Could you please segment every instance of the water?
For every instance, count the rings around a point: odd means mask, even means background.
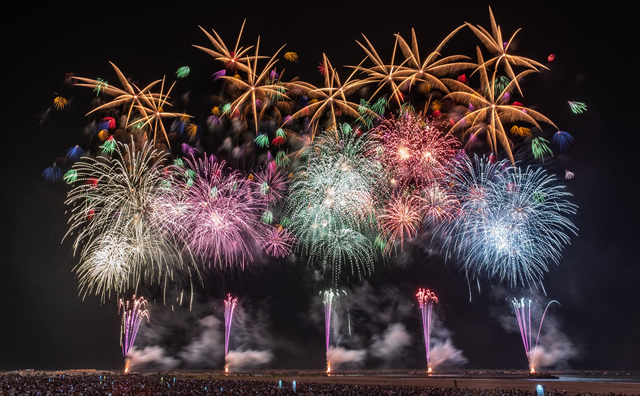
[[[581,375],[558,375],[559,379],[556,380],[552,379],[549,380],[545,379],[545,381],[559,381],[582,382],[604,382],[627,383],[640,383],[640,376],[625,376],[621,375],[613,376],[603,376]]]

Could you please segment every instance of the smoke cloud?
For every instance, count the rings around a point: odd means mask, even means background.
[[[139,369],[207,368],[220,367],[225,360],[228,365],[236,370],[254,367],[268,363],[273,359],[273,354],[268,348],[271,344],[267,315],[261,310],[255,312],[240,304],[236,307],[232,324],[229,355],[225,359],[224,346],[224,323],[221,310],[213,310],[214,304],[195,305],[193,311],[187,311],[181,308],[175,310],[165,306],[153,307],[151,323],[142,325],[135,343],[142,349],[134,349],[129,353],[131,370]]]
[[[211,315],[203,318],[199,321],[201,330],[201,334],[197,337],[178,354],[188,367],[211,367],[215,366],[221,362],[224,355],[224,342],[223,323],[216,317]]]
[[[230,370],[238,370],[257,367],[269,363],[273,358],[271,351],[259,351],[255,350],[239,351],[233,350],[235,351],[229,351],[225,359],[226,366],[228,366]]]
[[[454,346],[452,338],[453,334],[449,329],[444,326],[444,321],[441,315],[434,310],[432,319],[430,358],[429,362],[431,367],[435,369],[439,367],[444,368],[460,366],[468,362],[462,351]]]
[[[165,355],[166,351],[160,346],[149,346],[140,350],[133,347],[129,352],[128,356],[130,359],[130,368],[133,370],[147,369],[151,368],[168,370],[177,367],[180,363],[180,361],[171,357]]]
[[[580,355],[580,351],[569,339],[566,334],[562,332],[556,318],[547,316],[544,321],[543,328],[537,347],[533,348],[531,354],[534,367],[551,367],[564,368],[568,367],[568,361],[575,358]]]
[[[430,350],[430,366],[434,369],[439,368],[437,367],[443,368],[462,365],[468,362],[467,358],[463,355],[462,351],[456,348],[453,344],[451,338],[447,338],[444,342],[438,339],[432,340],[432,346]]]
[[[402,323],[394,323],[389,326],[382,336],[375,336],[373,339],[373,343],[370,350],[371,355],[378,358],[389,359],[398,356],[410,343],[411,338],[405,327]]]
[[[342,347],[337,347],[331,346],[327,354],[327,358],[330,364],[331,364],[332,370],[337,368],[343,364],[347,364],[354,367],[360,366],[364,361],[366,357],[367,351],[365,350],[348,350]]]

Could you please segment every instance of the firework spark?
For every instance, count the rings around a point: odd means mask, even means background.
[[[274,227],[271,227],[266,230],[263,238],[262,247],[268,254],[274,257],[287,257],[295,243],[295,237],[279,224]]]
[[[415,236],[422,221],[422,215],[420,209],[420,200],[414,195],[405,196],[401,195],[392,198],[384,209],[384,212],[379,215],[378,219],[380,223],[381,235],[387,240],[385,249],[385,253],[389,253],[394,246],[394,242],[399,239],[401,252],[406,238],[409,239]]]
[[[492,53],[493,57],[486,62],[480,61],[478,70],[485,69],[493,65],[497,68],[502,63],[509,78],[513,81],[521,96],[522,94],[519,83],[512,66],[524,66],[534,71],[538,71],[538,67],[549,70],[546,66],[534,60],[521,56],[514,55],[509,52],[511,44],[512,44],[516,35],[521,30],[519,29],[515,32],[508,41],[503,41],[501,28],[496,23],[491,7],[489,7],[490,15],[491,29],[492,33],[490,35],[487,30],[478,25],[477,27],[467,23],[466,24],[482,42],[488,50]]]
[[[569,107],[570,105],[571,111],[575,114],[580,114],[586,111],[587,107],[585,103],[572,101],[568,101]]]
[[[531,309],[532,299],[525,300],[524,298],[519,299],[514,298],[511,303],[515,314],[520,332],[531,373],[535,372],[533,357],[533,353],[537,347],[544,318],[549,307],[554,302],[559,305],[559,302],[555,300],[550,301],[547,305],[541,318],[539,328],[536,339],[536,343],[532,345],[531,314]]]
[[[330,371],[330,363],[328,359],[328,355],[330,346],[331,322],[332,306],[334,301],[335,301],[340,297],[341,293],[345,295],[347,294],[343,289],[342,291],[338,290],[329,289],[320,293],[320,297],[322,295],[325,312],[325,340],[327,359],[327,363],[328,371]]]
[[[424,289],[420,288],[416,296],[418,299],[419,305],[421,312],[426,353],[427,365],[431,372],[431,367],[429,363],[430,355],[429,353],[430,349],[431,321],[433,305],[434,303],[438,303],[439,301],[435,294],[428,289]]]
[[[236,298],[232,298],[230,294],[228,294],[227,298],[228,299],[224,300],[225,312],[224,316],[225,318],[225,358],[228,353],[229,341],[230,334],[233,317],[234,311],[236,307],[238,299]]]
[[[131,301],[125,301],[120,298],[119,306],[119,310],[122,309],[122,319],[120,343],[122,348],[122,352],[124,357],[128,355],[134,344],[138,331],[143,319],[146,319],[149,323],[149,312],[146,308],[147,302],[143,297],[136,299],[134,294]]]

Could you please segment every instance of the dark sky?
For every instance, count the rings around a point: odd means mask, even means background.
[[[119,319],[114,299],[102,306],[97,298],[79,299],[70,242],[60,243],[66,229],[65,186],[45,184],[39,174],[69,147],[81,141],[81,121],[91,95],[77,93],[65,117],[54,117],[52,124],[40,129],[36,115],[50,105],[66,73],[116,80],[108,61],[113,61],[128,75],[145,82],[172,74],[180,66],[189,65],[194,73],[188,84],[197,92],[199,84],[210,84],[209,75],[222,67],[191,44],[209,45],[198,25],[215,29],[231,44],[246,17],[245,42],[250,43],[259,35],[266,54],[287,43],[286,50],[298,52],[300,64],[287,65],[287,77],[299,76],[320,84],[316,69],[324,51],[336,66],[357,64],[365,56],[355,42],[364,32],[387,60],[393,45],[393,34],[400,31],[406,38],[415,27],[423,54],[464,21],[489,27],[488,3],[412,2],[377,5],[347,0],[338,2],[236,2],[176,2],[168,6],[107,3],[76,8],[56,2],[39,7],[22,5],[8,14],[14,21],[4,34],[3,113],[5,168],[2,194],[3,256],[0,277],[0,368],[117,368],[123,364],[118,343]],[[637,101],[631,98],[634,77],[632,37],[638,32],[629,21],[634,10],[612,7],[596,8],[577,2],[574,8],[556,8],[557,2],[541,3],[510,1],[491,4],[498,23],[508,35],[520,27],[518,53],[543,61],[550,52],[557,56],[549,71],[533,78],[525,90],[541,111],[577,139],[569,153],[551,165],[576,172],[576,179],[566,182],[580,211],[573,219],[580,231],[563,253],[563,261],[544,278],[547,294],[563,304],[554,311],[566,335],[581,352],[570,364],[574,368],[640,370],[640,299],[637,292],[640,273],[636,251],[638,213],[634,108]],[[472,368],[527,367],[518,334],[504,331],[495,317],[496,310],[508,311],[506,303],[486,286],[480,295],[475,291],[471,303],[463,274],[437,256],[425,257],[416,246],[403,260],[403,266],[388,262],[368,281],[377,292],[394,286],[410,300],[418,286],[431,287],[442,300],[437,309]],[[275,349],[274,367],[323,367],[323,327],[309,319],[312,301],[319,291],[303,260],[296,263],[275,262],[240,273],[211,272],[207,290],[199,292],[198,305],[211,305],[229,291],[245,297],[246,305],[267,311],[270,331],[276,339],[288,338],[288,348]],[[445,54],[463,53],[471,56],[478,39],[466,28],[445,49]],[[568,111],[567,100],[583,101],[589,106],[586,114],[574,115]],[[407,353],[419,369],[422,344],[416,341],[415,351]],[[410,331],[420,328],[417,315],[414,323],[405,320]]]

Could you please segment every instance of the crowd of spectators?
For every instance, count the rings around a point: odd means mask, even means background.
[[[0,377],[0,395],[63,395],[86,396],[98,395],[113,396],[177,395],[294,396],[413,396],[539,396],[535,390],[507,389],[485,390],[457,388],[443,388],[385,385],[324,384],[311,382],[297,383],[281,381],[215,379],[189,379],[156,375],[141,376],[137,375],[92,376],[75,376],[61,375],[53,377],[38,377],[8,375]],[[569,395],[564,392],[546,389],[545,396]],[[574,396],[601,396],[592,394],[578,394]],[[602,396],[628,396],[611,393]]]

